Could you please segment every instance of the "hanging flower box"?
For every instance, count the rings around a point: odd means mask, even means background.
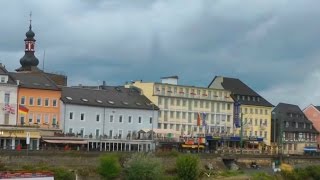
[[[191,92],[190,94],[192,95],[196,95],[196,93]]]
[[[179,94],[184,94],[184,92],[180,91]]]
[[[202,96],[207,96],[207,94],[202,94]]]

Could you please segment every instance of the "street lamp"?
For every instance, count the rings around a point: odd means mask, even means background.
[[[242,155],[243,151],[243,126],[247,124],[247,120],[246,122],[243,122],[243,115],[245,114],[241,113],[240,114],[240,152]]]

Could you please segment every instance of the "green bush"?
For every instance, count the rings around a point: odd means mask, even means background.
[[[105,179],[113,179],[119,176],[119,175],[121,171],[121,167],[120,165],[118,156],[114,154],[109,154],[111,155],[105,155],[100,158],[100,163],[97,170],[100,175]]]
[[[199,157],[192,155],[182,155],[178,157],[176,163],[177,169],[177,173],[179,178],[185,180],[194,180],[198,179],[200,172],[199,162]]]
[[[126,178],[130,180],[147,180],[152,179],[156,180],[159,179],[163,179],[163,169],[161,161],[157,159],[150,154],[146,154],[138,153],[137,154],[133,154],[131,158],[126,162],[125,166],[125,170]]]
[[[50,170],[54,173],[54,179],[57,180],[74,180],[75,178],[74,172],[72,172],[64,168],[54,168]]]

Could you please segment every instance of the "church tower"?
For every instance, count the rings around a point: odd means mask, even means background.
[[[36,40],[34,39],[35,35],[35,34],[32,30],[32,25],[31,12],[30,15],[30,20],[29,31],[26,32],[25,45],[25,53],[23,57],[20,60],[21,67],[15,70],[19,72],[24,71],[39,71],[41,70],[37,68],[38,63],[39,65],[39,61],[35,55],[35,44]]]

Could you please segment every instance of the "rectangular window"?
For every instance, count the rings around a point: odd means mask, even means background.
[[[123,117],[121,114],[119,117],[119,122],[122,123]]]
[[[80,131],[81,136],[84,137],[85,133],[85,128],[81,128]]]
[[[194,102],[194,106],[197,107],[198,105],[198,101],[196,99]]]
[[[267,138],[267,131],[265,131],[264,134],[264,138],[268,139]]]
[[[100,120],[100,114],[97,114],[96,117],[96,121],[99,122]]]
[[[55,99],[52,100],[52,105],[53,107],[57,107],[57,100]]]
[[[142,122],[142,118],[143,117],[139,116],[138,121],[139,124],[143,123]]]
[[[260,109],[260,114],[263,114],[263,109]]]
[[[205,102],[201,101],[200,102],[200,108],[203,108],[203,103]]]
[[[85,115],[86,114],[82,113],[80,115],[80,120],[83,121],[85,120]]]
[[[255,114],[258,114],[258,109],[255,109]]]
[[[3,76],[1,76],[1,81],[0,79],[1,83],[5,83],[6,82],[6,78]]]
[[[113,130],[109,130],[109,138],[112,138],[113,136]]]
[[[110,122],[114,122],[113,121],[114,116],[112,115],[111,114],[109,118]]]
[[[40,106],[42,105],[42,99],[41,98],[37,98],[37,105]]]
[[[29,99],[29,105],[32,106],[34,105],[34,99],[35,98],[31,97]]]
[[[128,123],[132,123],[132,116],[128,116]]]
[[[20,114],[20,121],[21,125],[25,124],[25,115],[24,114]]]
[[[230,122],[231,116],[229,115],[227,115],[227,122]]]
[[[40,124],[41,122],[41,114],[37,114],[37,124]]]
[[[6,105],[10,103],[10,93],[5,93],[5,100],[4,98],[5,102]]]
[[[179,119],[180,117],[180,112],[176,112],[176,118]]]
[[[20,104],[23,105],[25,105],[25,96],[22,96],[20,100]]]
[[[185,119],[186,117],[186,112],[183,112],[182,114],[182,118]]]
[[[44,120],[47,125],[49,122],[49,115],[47,114],[44,115]]]
[[[49,98],[45,98],[45,106],[48,107],[49,105]]]
[[[229,102],[227,105],[227,110],[231,110],[231,104]]]
[[[180,107],[180,99],[177,99],[177,103],[176,101],[178,107],[179,105]]]
[[[174,99],[172,99],[174,98],[170,99],[170,105],[172,105],[173,107],[174,103]]]
[[[186,101],[184,98],[183,102],[183,106],[186,106],[187,99]]]
[[[149,123],[152,124],[152,117],[149,118]]]
[[[72,120],[73,120],[73,112],[69,112],[69,119]]]
[[[57,125],[57,116],[54,114],[52,117],[52,125]]]
[[[259,125],[258,124],[258,119],[255,119],[255,126]]]
[[[29,123],[32,123],[33,121],[33,114],[31,113],[29,113]]]
[[[95,137],[99,137],[100,135],[100,129],[96,129],[95,135],[97,136]]]
[[[174,116],[174,112],[172,110],[170,113],[170,118],[173,118]]]
[[[265,115],[269,114],[268,113],[268,110],[265,110]]]
[[[123,130],[120,130],[119,128],[118,133],[118,138],[121,139],[122,138]]]
[[[69,134],[72,134],[73,132],[73,128],[69,128]]]

